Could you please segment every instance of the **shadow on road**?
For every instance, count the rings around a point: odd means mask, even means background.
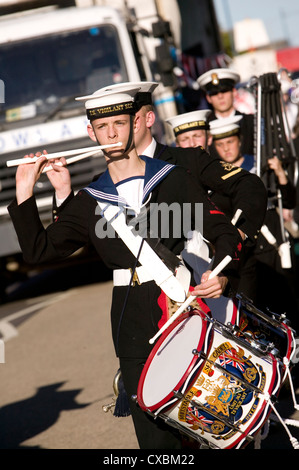
[[[79,404],[75,402],[76,396],[82,391],[78,389],[63,391],[58,390],[65,383],[61,382],[38,388],[35,395],[24,400],[3,406],[0,410],[0,449],[24,449],[29,447],[22,446],[23,442],[41,433],[54,425],[62,411],[71,410],[77,410],[90,405],[89,403],[85,404]]]

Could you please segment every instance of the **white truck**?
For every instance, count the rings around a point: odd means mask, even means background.
[[[7,260],[13,260],[20,251],[19,245],[7,211],[7,206],[15,195],[15,167],[7,167],[6,161],[19,158],[30,152],[41,151],[45,148],[49,153],[86,147],[92,144],[87,135],[86,128],[87,121],[82,103],[75,101],[76,96],[85,95],[108,84],[127,81],[154,80],[149,52],[143,41],[144,30],[138,26],[136,20],[129,10],[126,18],[119,9],[97,5],[98,6],[62,8],[48,7],[0,17],[0,211],[0,259],[4,267]],[[69,166],[73,184],[75,190],[84,187],[104,166],[104,159],[91,157]],[[43,222],[48,223],[52,218],[52,188],[46,175],[43,175],[36,186],[37,201]],[[171,87],[161,85],[157,102],[163,113],[162,118],[175,114],[176,110],[173,94]]]
[[[130,81],[158,81],[159,85],[154,94],[158,126],[154,130],[169,144],[173,137],[168,127],[161,124],[166,118],[175,115],[178,111],[175,98],[176,82],[173,72],[175,63],[174,54],[181,50],[190,53],[191,70],[195,55],[212,56],[219,51],[218,31],[212,2],[208,0],[76,0],[64,0],[54,5],[55,0],[33,0],[29,2],[20,0],[11,2],[1,2],[0,12],[0,276],[8,267],[19,266],[14,262],[22,260],[19,244],[7,211],[7,206],[15,195],[15,167],[7,167],[7,161],[21,158],[29,152],[36,152],[45,149],[50,153],[87,147],[92,144],[86,133],[87,120],[81,103],[74,100],[76,96],[85,95],[108,84]],[[91,157],[68,166],[75,191],[89,183],[105,166],[102,157]],[[53,191],[46,175],[42,175],[35,190],[42,221],[46,224],[52,220],[52,201]],[[21,11],[8,14],[2,12],[2,4],[20,6]],[[25,10],[28,3],[32,5],[44,7],[31,10]],[[200,68],[204,59],[200,60]]]

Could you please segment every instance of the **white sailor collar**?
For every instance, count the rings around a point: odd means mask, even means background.
[[[175,165],[156,159],[142,155],[139,157],[144,160],[146,164],[145,168],[144,183],[142,204],[154,188],[156,186],[175,168]],[[97,180],[93,182],[83,189],[95,199],[99,201],[102,201],[117,205],[126,205],[126,201],[119,195],[115,185],[113,182],[107,169]]]

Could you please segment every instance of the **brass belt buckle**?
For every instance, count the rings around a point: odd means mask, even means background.
[[[136,271],[136,269],[135,269],[132,280],[131,285],[134,287],[137,281],[138,286],[139,284],[140,286],[140,281],[138,275]],[[132,268],[128,268],[130,269],[131,277],[133,272]]]

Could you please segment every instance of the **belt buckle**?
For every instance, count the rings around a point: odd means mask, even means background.
[[[134,287],[137,281],[138,286],[139,284],[140,286],[140,281],[138,276],[138,272],[137,274],[136,269],[134,270],[134,274],[132,268],[129,268],[131,274],[131,278],[133,273],[133,279],[132,277],[131,285]]]

